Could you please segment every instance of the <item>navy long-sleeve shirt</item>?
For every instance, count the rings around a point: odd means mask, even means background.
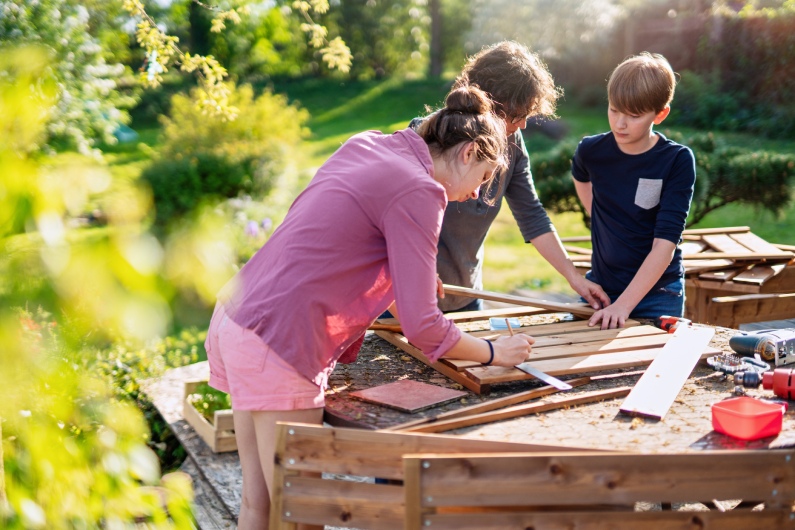
[[[626,154],[619,149],[612,132],[583,138],[573,156],[572,175],[578,181],[592,183],[591,229],[593,250],[592,265],[592,279],[601,285],[609,296],[618,296],[625,290],[650,252],[655,237],[679,244],[684,229],[694,190],[695,176],[695,160],[691,150],[658,134],[659,140],[649,151],[636,155]],[[681,251],[677,248],[671,262],[653,288],[663,287],[684,275]]]

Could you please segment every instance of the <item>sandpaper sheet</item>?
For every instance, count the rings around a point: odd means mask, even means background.
[[[350,396],[369,402],[410,413],[416,412],[463,398],[467,393],[430,384],[405,379],[391,383],[359,391],[351,392]]]

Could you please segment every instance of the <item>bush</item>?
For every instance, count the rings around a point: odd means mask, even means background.
[[[195,89],[189,97],[177,94],[172,98],[170,118],[163,118],[164,130],[162,148],[158,158],[144,171],[143,178],[152,188],[158,226],[163,227],[173,219],[193,210],[202,202],[249,193],[265,195],[272,189],[274,179],[284,168],[290,148],[299,142],[307,133],[304,124],[308,118],[308,113],[288,104],[286,98],[266,91],[255,99],[253,89],[247,85],[237,88],[233,87],[230,104],[238,109],[238,117],[233,120],[213,119],[196,112],[196,99],[201,96]]]

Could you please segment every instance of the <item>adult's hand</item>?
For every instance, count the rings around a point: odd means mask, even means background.
[[[570,285],[581,297],[585,299],[592,308],[598,310],[610,306],[611,302],[609,297],[599,285],[579,275],[575,278],[571,280]]]
[[[512,336],[503,336],[493,342],[495,353],[494,359],[491,364],[498,366],[514,366],[527,360],[532,350],[532,345],[536,340],[532,337],[522,333],[518,333]]]

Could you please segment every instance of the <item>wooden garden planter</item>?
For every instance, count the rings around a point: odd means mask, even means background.
[[[205,418],[193,405],[188,398],[192,394],[194,394],[198,386],[207,381],[187,381],[185,387],[183,402],[183,416],[214,453],[228,452],[238,450],[235,437],[232,410],[223,410],[215,411],[213,423],[208,422]]]

